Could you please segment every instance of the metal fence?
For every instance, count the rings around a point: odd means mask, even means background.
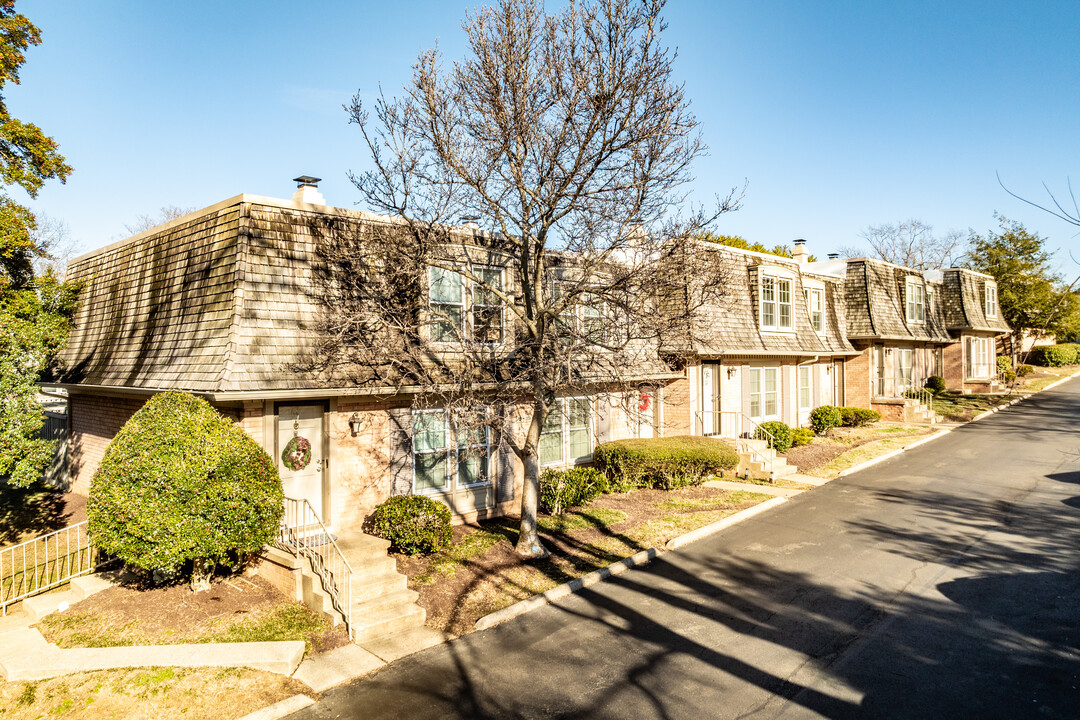
[[[87,521],[79,523],[0,550],[0,611],[6,615],[8,606],[23,599],[68,582],[75,577],[92,572],[98,568],[102,556],[90,543],[86,532]]]
[[[321,579],[323,588],[330,597],[334,607],[342,616],[351,638],[354,632],[351,614],[351,580],[353,571],[334,538],[306,499],[284,498],[285,512],[275,545],[286,552],[307,559],[316,575]]]
[[[764,440],[767,448],[775,448],[775,440],[772,434],[760,426],[758,422],[739,411],[696,411],[696,434],[708,437],[718,437],[734,439],[737,452],[750,455],[752,461],[759,462],[767,472],[772,473],[774,469],[774,458],[762,452],[758,445],[747,441],[756,440]]]

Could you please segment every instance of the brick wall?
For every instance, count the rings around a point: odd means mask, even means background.
[[[108,444],[124,424],[145,402],[145,398],[126,398],[73,394],[69,398],[69,410],[71,433],[68,462],[72,479],[71,492],[87,496],[91,478],[98,468]]]
[[[871,388],[872,380],[871,367],[872,347],[862,348],[861,354],[847,359],[844,364],[845,384],[845,402],[847,406],[867,408],[871,408]]]
[[[692,402],[690,381],[686,378],[681,378],[670,383],[662,389],[663,407],[663,428],[660,434],[664,436],[685,435],[692,434]]]
[[[943,354],[944,368],[944,377],[947,389],[956,392],[962,392],[964,388],[964,370],[963,341],[945,346]]]
[[[331,522],[342,528],[359,529],[365,517],[371,513],[375,506],[391,496],[390,458],[391,454],[391,419],[389,413],[392,405],[385,403],[367,403],[344,398],[339,400],[336,412],[331,413],[329,419],[330,444],[332,455],[332,480],[330,505],[333,515]],[[355,412],[360,422],[358,433],[354,437],[348,422]]]

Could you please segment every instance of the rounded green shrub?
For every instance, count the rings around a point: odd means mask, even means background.
[[[864,408],[846,406],[837,408],[840,413],[841,419],[841,425],[845,427],[862,427],[877,422],[881,419],[881,414],[876,411]]]
[[[810,413],[809,418],[810,425],[818,435],[825,435],[830,430],[841,425],[842,421],[842,417],[838,408],[830,405],[824,405],[813,409]]]
[[[1002,380],[1007,383],[1013,383],[1017,378],[1017,373],[1012,370],[1007,370],[1003,372],[1002,371],[1001,376]]]
[[[569,507],[584,506],[607,491],[608,483],[605,475],[593,467],[574,467],[567,469],[545,469],[539,479],[539,497],[541,510],[552,515],[560,515]]]
[[[1018,376],[1022,377],[1033,374],[1035,370],[1033,366],[1028,364],[1022,364],[1016,371]]]
[[[374,534],[390,541],[392,547],[408,555],[426,554],[438,551],[447,545],[452,540],[451,514],[449,508],[443,503],[422,495],[401,495],[392,497],[377,506],[370,518],[370,525]]]
[[[274,462],[239,426],[213,409],[205,400],[178,391],[154,396],[128,420],[108,446],[91,483],[87,507],[89,533],[96,547],[132,566],[148,570],[178,571],[190,561],[203,568],[258,551],[275,537],[283,512],[282,488]]]
[[[771,435],[771,446],[780,454],[787,452],[790,448],[792,444],[792,432],[790,427],[786,424],[780,421],[769,421],[759,424],[756,436],[760,439],[769,438]]]
[[[1059,367],[1078,363],[1077,351],[1080,347],[1071,343],[1066,344],[1039,346],[1033,349],[1029,356],[1030,364],[1048,367]]]
[[[998,374],[1003,373],[1012,369],[1012,361],[1010,357],[1005,355],[998,355],[996,358],[996,365]]]
[[[812,429],[799,427],[800,428],[792,428],[792,447],[798,447],[809,444],[813,441],[815,434]]]
[[[606,474],[611,490],[620,491],[646,486],[669,489],[699,484],[708,478],[737,466],[738,456],[734,449],[721,440],[696,436],[675,436],[662,438],[619,440],[600,444],[594,449],[593,458],[595,466]]]
[[[935,375],[927,378],[924,387],[935,395],[945,392],[946,388],[946,384],[945,379],[941,376]]]

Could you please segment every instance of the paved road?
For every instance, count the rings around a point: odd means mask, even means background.
[[[1080,380],[1071,382],[870,469],[802,495],[779,508],[562,602],[488,631],[404,659],[373,676],[331,692],[297,718],[864,718],[1080,718]]]

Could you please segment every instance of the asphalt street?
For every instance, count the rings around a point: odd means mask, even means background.
[[[1080,711],[1080,378],[873,467],[801,495],[782,506],[549,607],[402,660],[373,675],[324,694],[321,701],[294,718],[917,718],[1077,718]]]

